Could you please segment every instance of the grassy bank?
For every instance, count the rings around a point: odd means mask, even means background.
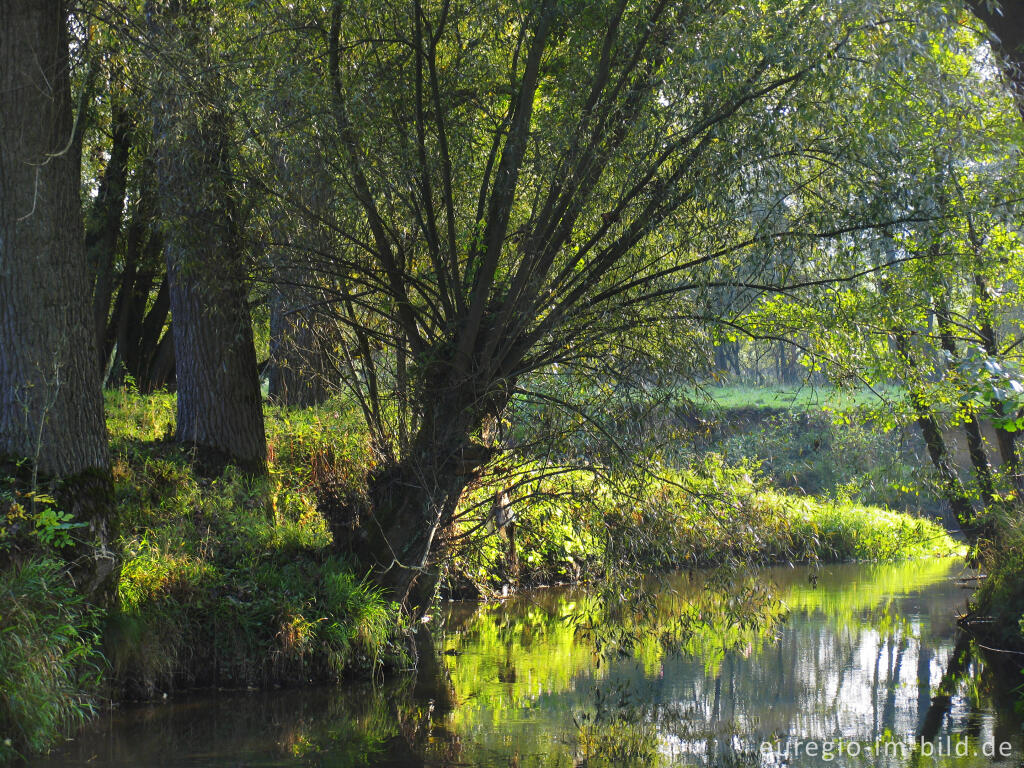
[[[1024,671],[1024,532],[1019,513],[1015,511],[994,514],[991,521],[994,528],[990,541],[982,550],[982,566],[987,575],[972,598],[969,611],[963,620],[964,624],[992,654],[994,663],[1016,671]],[[1024,708],[1024,678],[1017,676],[1006,676],[1010,688],[1014,689]]]
[[[303,412],[268,409],[266,423],[270,472],[267,480],[249,481],[230,469],[217,479],[203,479],[192,470],[186,450],[165,439],[173,429],[174,401],[167,394],[142,398],[121,392],[107,395],[123,564],[118,588],[119,609],[109,618],[105,647],[115,687],[122,695],[145,696],[183,686],[247,687],[335,679],[347,674],[371,674],[383,664],[402,663],[402,647],[394,635],[400,613],[330,551],[331,536],[317,509],[317,492],[325,483],[356,484],[368,461],[361,433],[342,411]]]
[[[5,569],[0,587],[0,661],[8,672],[0,686],[0,755],[36,750],[83,719],[101,698],[145,698],[193,686],[258,687],[373,675],[408,666],[401,612],[331,550],[331,535],[318,508],[321,501],[359,494],[372,460],[357,413],[335,402],[309,411],[266,409],[270,476],[254,483],[230,469],[214,480],[196,474],[187,451],[170,440],[175,420],[173,396],[115,392],[106,395],[119,529],[116,544],[123,563],[112,608],[103,616],[76,601],[73,585],[54,559],[75,529],[40,493],[34,497],[11,480],[2,484],[4,520],[0,528],[2,554],[22,566]],[[491,595],[506,587],[598,578],[613,564],[638,571],[723,563],[901,558],[953,552],[956,547],[938,526],[923,520],[841,500],[829,501],[777,491],[752,463],[731,466],[716,454],[645,476],[612,475],[540,465],[522,465],[510,490],[508,474],[494,475],[466,495],[461,523],[446,534],[453,550],[443,585],[449,594]],[[485,517],[496,491],[509,490],[514,524],[497,530]]]
[[[2,486],[5,518],[0,530],[1,553],[24,565],[4,570],[0,590],[0,660],[6,672],[0,685],[0,757],[38,751],[77,724],[103,699],[148,698],[189,687],[263,687],[373,675],[384,668],[409,666],[399,610],[329,550],[330,535],[317,509],[317,489],[328,482],[336,486],[356,482],[368,461],[360,434],[340,411],[295,412],[267,409],[270,474],[266,480],[251,482],[229,468],[221,477],[207,480],[193,471],[188,452],[169,440],[176,415],[173,396],[113,392],[106,395],[119,533],[115,542],[123,563],[113,606],[103,616],[82,606],[64,568],[52,558],[61,554],[59,537],[74,531],[38,525],[46,517],[60,514],[47,506],[47,496],[7,483]]]
[[[709,386],[689,395],[697,405],[707,412],[730,411],[745,409],[770,409],[810,413],[824,411],[836,413],[846,413],[860,409],[876,407],[884,401],[897,402],[903,395],[901,390],[891,387],[879,387],[873,390],[865,388],[853,389],[839,389],[832,387],[814,387],[809,385],[761,387],[736,384]]]
[[[470,514],[462,523],[464,531],[473,531],[450,566],[448,585],[453,594],[493,594],[510,584],[532,585],[600,578],[610,566],[641,571],[705,567],[738,562],[758,564],[825,562],[856,560],[888,560],[960,554],[961,548],[940,525],[928,519],[841,499],[826,499],[778,490],[753,464],[728,466],[720,454],[706,454],[685,468],[661,468],[657,473],[631,477],[601,475],[579,470],[532,467],[537,479],[530,483],[518,477],[518,493],[525,499],[518,505],[513,492],[514,533],[506,527],[498,536],[482,517]],[[494,495],[496,485],[475,491],[483,515],[488,511],[486,500]]]

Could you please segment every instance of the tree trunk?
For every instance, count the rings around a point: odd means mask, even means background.
[[[67,20],[64,4],[58,0],[8,0],[0,5],[0,456],[30,459],[38,476],[62,479],[57,498],[65,509],[89,525],[86,592],[96,591],[107,584],[116,564],[108,551],[112,488],[97,357],[96,338],[88,304],[89,286],[81,216],[79,147],[72,141],[73,119],[70,95]]]
[[[941,430],[933,413],[912,380],[908,379],[905,384],[933,466],[938,476],[944,497],[949,504],[958,522],[966,532],[972,532],[975,519],[975,511],[965,488],[950,458]],[[903,357],[910,376],[914,375],[916,365],[905,333],[895,333],[895,346],[899,354]]]
[[[980,325],[979,330],[984,350],[989,357],[997,358],[999,353],[994,325],[989,306],[991,298],[987,283],[980,274],[975,274],[975,282],[981,307],[979,314]],[[1001,460],[1018,492],[1024,491],[1024,478],[1021,474],[1017,454],[1017,435],[1000,426],[995,426],[996,436]],[[993,399],[992,406],[997,419],[1005,418],[1005,406],[1001,401]],[[980,251],[980,245],[975,244],[975,249]]]
[[[177,439],[200,450],[199,460],[213,473],[219,472],[223,464],[232,463],[253,475],[266,472],[266,446],[261,397],[242,257],[230,241],[233,237],[214,223],[202,239],[213,249],[204,256],[171,236],[166,247],[174,346],[177,398]],[[206,271],[215,265],[221,268],[215,275]]]
[[[971,0],[968,4],[976,15],[987,25],[994,36],[993,47],[1002,58],[1002,70],[1015,92],[1017,109],[1024,118],[1024,3],[1019,0],[1003,0],[997,10],[989,0]],[[1024,492],[1024,481],[1019,466],[1016,447],[1016,434],[997,427],[997,438],[1003,463],[1008,469],[1018,493]],[[989,300],[989,291],[983,277],[978,273],[975,278],[983,308],[981,333],[986,354],[994,358],[998,352],[991,315],[984,308]],[[980,256],[980,243],[972,224],[969,230],[973,249]],[[1005,416],[1003,403],[997,401],[992,404],[998,418]]]
[[[991,508],[994,502],[995,492],[991,467],[980,424],[977,417],[977,409],[969,402],[962,401],[960,405],[966,412],[964,428],[968,446],[968,451],[981,494],[982,503],[987,508]],[[952,331],[949,310],[945,299],[939,299],[936,303],[936,315],[942,348],[948,354],[950,363],[949,370],[953,372],[953,365],[959,357]]]
[[[268,397],[281,405],[307,407],[319,404],[327,400],[325,346],[311,312],[303,309],[287,286],[276,285],[272,288],[270,300],[270,356]]]
[[[87,220],[85,239],[86,254],[93,280],[92,310],[101,375],[105,371],[110,358],[105,343],[111,300],[114,288],[114,263],[122,222],[126,193],[127,170],[131,138],[132,124],[128,111],[115,100],[112,110],[113,139],[110,156],[101,179],[97,195]]]
[[[390,598],[402,604],[415,616],[422,615],[429,607],[439,579],[438,558],[442,536],[453,515],[462,492],[471,478],[471,474],[464,475],[450,468],[436,468],[433,475],[427,475],[423,468],[436,463],[435,458],[424,456],[420,462],[409,461],[386,468],[370,479],[370,518],[357,533],[361,540],[358,550],[362,565],[372,570],[378,583],[385,588]],[[429,483],[424,482],[424,477],[431,477]]]
[[[430,387],[430,394],[424,396],[421,421],[408,452],[402,459],[382,465],[369,479],[369,508],[359,521],[322,509],[332,529],[336,548],[356,557],[361,568],[371,572],[390,598],[401,603],[416,617],[428,609],[439,578],[438,562],[462,492],[477,475],[493,453],[492,449],[470,439],[488,416],[501,411],[496,398],[474,398],[472,386]]]
[[[177,402],[177,440],[195,446],[200,469],[216,474],[229,462],[254,475],[266,472],[266,446],[259,379],[248,305],[247,268],[231,177],[231,135],[229,118],[220,108],[208,106],[218,100],[201,98],[190,89],[209,89],[215,96],[220,89],[209,69],[201,65],[212,55],[205,48],[204,20],[209,12],[175,3],[151,4],[150,17],[158,41],[188,66],[200,62],[193,79],[161,67],[154,84],[154,131],[161,216],[166,225],[165,244],[176,370]]]

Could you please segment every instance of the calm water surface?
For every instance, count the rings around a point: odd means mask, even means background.
[[[583,590],[542,590],[495,605],[449,604],[436,639],[441,662],[421,665],[419,676],[381,686],[350,684],[338,688],[186,697],[155,705],[129,707],[105,716],[65,749],[36,764],[50,766],[466,766],[519,767],[721,765],[1020,766],[1022,729],[1010,706],[992,701],[984,669],[956,633],[955,618],[970,593],[956,580],[963,567],[948,559],[899,564],[770,569],[746,575],[732,591],[713,579],[680,575],[661,587],[655,599],[603,602]],[[921,748],[921,732],[934,739]]]

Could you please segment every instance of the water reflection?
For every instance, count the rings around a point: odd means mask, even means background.
[[[987,765],[997,761],[981,753],[1009,741],[1014,761],[1019,761],[1020,725],[1007,711],[996,712],[981,683],[979,663],[957,639],[954,617],[968,595],[953,579],[961,567],[949,561],[923,561],[900,565],[847,565],[820,569],[773,569],[742,580],[740,591],[723,590],[718,582],[679,575],[650,600],[603,604],[582,590],[543,590],[496,605],[451,604],[437,639],[437,665],[422,667],[418,677],[384,686],[348,685],[337,689],[194,698],[178,703],[127,709],[112,715],[41,765],[266,766],[505,766],[810,765],[934,765],[937,759],[908,750],[923,732],[946,750],[967,754],[938,759],[940,765]],[[711,628],[696,622],[711,616]]]

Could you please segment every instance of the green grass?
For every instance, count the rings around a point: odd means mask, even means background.
[[[51,746],[59,734],[73,730],[94,711],[100,686],[102,658],[98,653],[100,613],[87,605],[72,583],[62,563],[51,559],[35,558],[0,572],[0,741],[0,764],[25,754],[42,751]]]
[[[330,551],[331,535],[317,509],[317,489],[326,483],[355,487],[367,465],[366,446],[347,409],[329,406],[313,411],[267,409],[269,477],[252,482],[229,468],[220,478],[206,479],[194,473],[186,450],[166,440],[174,424],[174,399],[165,393],[143,397],[119,390],[107,394],[108,427],[110,431],[123,566],[118,586],[118,608],[109,619],[104,641],[115,687],[122,695],[147,697],[177,687],[202,684],[235,687],[336,679],[349,674],[369,674],[385,663],[402,663],[404,653],[396,637],[399,611]]]
[[[515,581],[528,585],[599,577],[615,567],[645,571],[712,566],[736,562],[760,564],[862,560],[890,560],[962,554],[962,547],[938,524],[930,519],[842,499],[828,499],[781,491],[765,480],[754,464],[727,465],[721,456],[710,452],[685,468],[661,467],[656,475],[605,477],[581,470],[567,470],[545,477],[552,467],[523,467],[522,472],[534,471],[538,480],[520,485],[519,496],[529,498],[517,507],[516,538],[519,566],[517,575],[510,572],[510,547],[507,537],[496,536],[472,514],[462,522],[464,531],[478,531],[453,561],[448,583],[453,591],[472,589],[488,595]],[[503,482],[497,478],[493,486],[480,488],[466,502],[486,501]]]
[[[885,403],[898,401],[902,396],[902,391],[896,387],[884,386],[875,388],[839,389],[832,387],[793,386],[757,387],[738,384],[723,386],[708,386],[689,395],[690,399],[706,410],[773,409],[808,412],[830,411],[837,413],[844,413],[859,409],[877,407]]]

